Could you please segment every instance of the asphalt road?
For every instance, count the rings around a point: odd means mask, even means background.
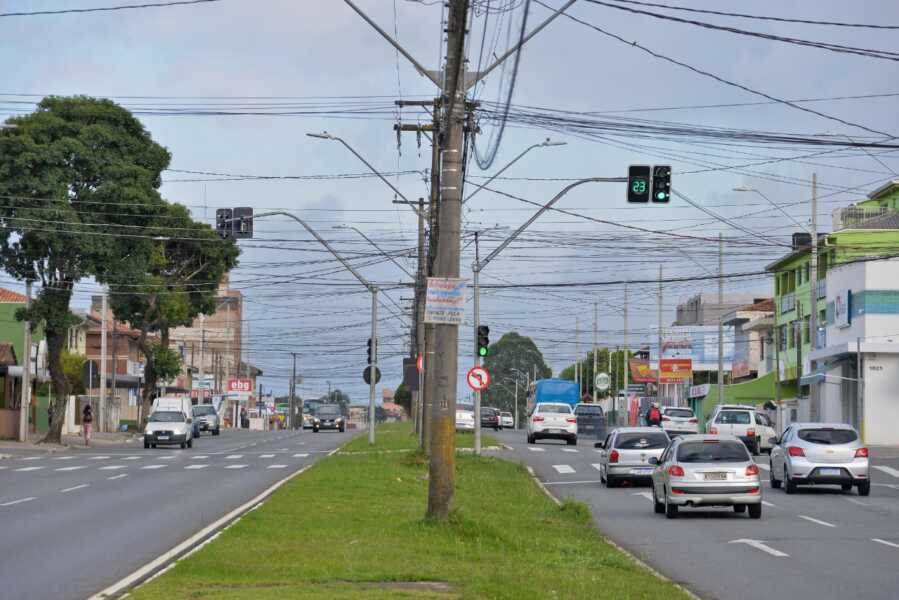
[[[4,548],[0,556],[1,597],[8,600],[45,598],[84,599],[135,571],[234,508],[244,504],[278,480],[315,461],[348,440],[352,434],[331,432],[252,432],[241,430],[223,430],[219,437],[204,436],[190,449],[145,449],[140,445],[72,450],[56,454],[21,453],[0,462],[0,533]]]
[[[585,439],[575,448],[549,439],[528,447],[523,431],[503,431],[496,436],[513,449],[499,454],[526,463],[557,498],[574,498],[590,505],[597,526],[603,533],[675,581],[683,584],[701,597],[710,599],[781,598],[819,600],[835,598],[897,599],[897,571],[899,567],[899,451],[875,453],[872,459],[872,493],[866,498],[832,487],[802,488],[796,495],[787,496],[783,490],[772,490],[767,480],[768,460],[764,455],[756,459],[763,470],[765,504],[761,520],[750,520],[746,514],[738,515],[728,508],[682,509],[678,519],[670,520],[653,512],[649,485],[608,489],[600,484],[596,449]]]

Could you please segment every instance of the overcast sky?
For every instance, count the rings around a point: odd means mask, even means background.
[[[342,1],[227,0],[196,5],[97,13],[0,18],[0,118],[27,111],[45,94],[80,94],[113,98],[136,111],[155,139],[173,152],[172,170],[282,176],[360,174],[367,168],[338,143],[308,138],[304,133],[326,130],[342,137],[383,172],[421,171],[431,166],[428,142],[406,133],[398,155],[393,100],[431,98],[437,91]],[[495,172],[528,146],[549,137],[568,145],[533,150],[490,187],[532,201],[547,201],[572,178],[624,176],[629,164],[671,164],[674,188],[698,204],[736,220],[741,229],[715,219],[675,197],[669,206],[626,206],[624,184],[591,184],[574,190],[557,205],[576,214],[548,213],[484,271],[484,284],[578,283],[652,279],[662,263],[667,277],[709,276],[717,271],[716,243],[672,236],[725,237],[725,272],[755,272],[788,250],[781,246],[798,227],[759,195],[731,191],[740,186],[758,189],[804,226],[809,221],[812,172],[819,176],[819,228],[830,230],[832,209],[860,200],[899,171],[896,153],[833,150],[794,146],[601,132],[599,140],[515,123],[508,124],[494,166],[484,173],[471,160],[468,176],[475,183]],[[513,104],[599,114],[592,118],[774,132],[806,136],[828,133],[868,140],[899,132],[896,96],[801,103],[833,119],[795,109],[705,77],[562,17],[528,44],[522,55]],[[232,283],[246,295],[247,359],[265,371],[264,385],[286,391],[291,352],[297,350],[307,398],[327,390],[327,381],[348,391],[356,403],[368,399],[361,377],[369,328],[369,297],[290,221],[257,221],[255,240],[246,243]],[[899,93],[899,66],[893,61],[782,43],[637,15],[580,0],[570,14],[649,49],[776,98],[796,100]],[[354,232],[331,229],[343,223],[356,226],[390,252],[409,251],[401,260],[411,271],[416,222],[410,209],[392,204],[393,192],[377,179],[243,180],[171,171],[165,174],[164,196],[190,206],[195,217],[211,223],[216,207],[282,208],[295,211],[352,258],[374,251]],[[486,289],[480,311],[494,341],[511,329],[534,338],[556,372],[574,359],[577,326],[583,352],[592,341],[593,304],[598,303],[600,344],[621,344],[623,284],[592,287]],[[430,69],[440,65],[442,44],[442,4],[401,0],[357,0],[357,4]],[[899,4],[891,1],[681,2],[675,4],[809,20],[898,25]],[[666,14],[782,36],[895,52],[896,31],[740,19],[660,10]],[[465,230],[521,224],[535,209],[522,201],[481,190],[465,208]],[[384,384],[397,384],[409,320],[391,317],[412,295],[408,289],[387,292],[381,329]],[[630,346],[650,338],[649,329],[656,321],[657,284],[630,284]],[[524,3],[496,0],[491,5],[516,5],[514,12],[486,17],[487,40],[503,49],[508,31],[516,32]],[[116,0],[6,0],[0,12],[110,6]],[[664,287],[664,320],[670,324],[677,303],[696,293],[717,291],[716,281],[675,282]],[[353,111],[343,114],[197,116],[196,108],[269,113],[277,102],[280,111]],[[395,265],[383,261],[362,270],[372,280],[386,284],[410,281]],[[727,280],[726,291],[772,294],[770,277]],[[390,177],[410,199],[428,194],[419,173]],[[472,25],[469,56],[475,69],[486,15],[479,9]],[[485,103],[500,100],[500,70],[476,94]],[[471,366],[469,328],[462,330],[460,371]],[[489,252],[509,230],[485,234],[481,253]],[[87,282],[80,286],[75,303],[83,307],[97,287]],[[485,119],[477,144],[482,151],[496,126]],[[532,25],[550,13],[536,2],[529,9]],[[411,123],[427,117],[407,108],[401,116]],[[622,228],[621,224],[668,232],[663,236]],[[462,271],[469,274],[474,247],[466,248]],[[7,275],[1,284],[17,288]]]

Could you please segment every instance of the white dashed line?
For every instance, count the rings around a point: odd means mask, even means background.
[[[834,528],[836,527],[836,525],[828,522],[811,517],[804,515],[798,515],[798,517],[807,521],[815,523],[824,526]]]
[[[789,554],[777,550],[767,545],[762,540],[746,539],[737,539],[727,542],[730,544],[745,544],[779,558],[785,557],[789,557]]]
[[[107,480],[115,480],[127,477],[129,475],[127,474],[121,474],[113,476],[107,478]]]
[[[596,470],[601,471],[601,464],[599,463],[593,463],[590,465],[596,469]]]
[[[60,489],[60,493],[66,493],[80,489],[84,488],[89,487],[89,484],[82,484],[61,490]]]
[[[298,454],[294,454],[293,457],[298,458],[304,458],[309,456],[309,454],[307,453],[296,453]]]
[[[100,468],[100,470],[118,470],[126,468],[126,466],[124,465],[108,465]]]
[[[575,469],[568,465],[562,464],[564,465],[553,465],[553,467],[558,473],[563,474],[568,474],[575,473]]]
[[[153,470],[163,468],[167,466],[168,465],[162,464],[155,464],[153,465],[146,465],[142,467],[141,468],[141,469],[146,470]]]
[[[0,470],[5,470],[9,468],[10,467],[4,466],[0,466]]]
[[[765,506],[772,508],[777,508],[777,506],[767,501],[764,501],[763,499],[762,504]]]
[[[71,467],[66,467],[56,468],[55,471],[73,471],[88,468],[85,466],[69,466]]]
[[[95,456],[90,458],[92,459],[90,460],[104,460],[112,458],[109,456]]]
[[[198,455],[190,457],[193,460],[204,460],[208,458],[208,456],[206,455]]]
[[[75,456],[63,456],[59,457],[54,457],[54,460],[70,460],[75,458]]]
[[[157,460],[173,460],[177,457],[173,455],[169,455],[171,456],[161,456],[157,457]]]
[[[261,453],[260,458],[272,458],[276,455],[274,454],[262,454]]]
[[[891,547],[899,549],[899,544],[892,542],[887,541],[879,538],[872,538],[872,541]]]
[[[244,464],[232,464],[234,465],[229,465],[224,468],[226,469],[242,469],[246,467],[248,465]]]
[[[271,469],[280,469],[285,468],[288,466],[284,464],[272,464],[274,465],[270,465],[266,468]]]
[[[577,449],[573,449],[563,448],[562,450],[563,452],[574,453],[578,453],[578,451]]]
[[[31,501],[35,500],[37,497],[28,497],[4,503],[0,503],[0,507],[10,506]]]
[[[35,466],[31,467],[25,467],[14,469],[14,471],[19,472],[24,472],[40,470],[44,469],[46,467],[40,466]]]
[[[185,467],[185,469],[190,469],[192,470],[201,469],[205,468],[209,466],[208,464],[193,464]]]
[[[878,465],[874,465],[873,468],[877,469],[882,472],[890,475],[894,477],[899,478],[899,470],[891,467]]]
[[[34,460],[38,460],[44,457],[40,456],[32,456],[30,457],[26,457],[21,460],[30,460],[28,461]]]
[[[140,456],[126,456],[128,457],[124,457],[120,460],[126,460],[128,461],[137,460],[141,458]]]
[[[232,454],[234,455],[229,455],[224,458],[228,459],[239,459],[243,457],[243,455],[241,454]]]
[[[641,496],[651,501],[652,501],[652,496],[651,492],[643,491],[639,492],[637,492],[632,495],[639,496]]]
[[[544,452],[544,450],[543,448],[531,447],[526,448],[530,451],[535,452]]]
[[[853,498],[847,497],[844,498],[844,499],[854,504],[861,506],[868,506],[868,504],[866,503]]]

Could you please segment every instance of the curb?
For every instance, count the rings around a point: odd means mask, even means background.
[[[668,582],[694,600],[702,600],[699,596],[679,583],[661,573],[628,550],[606,536],[596,527],[596,530],[602,540],[623,554],[627,557],[640,568],[647,571],[661,580]],[[562,502],[552,494],[546,486],[539,480],[531,467],[526,465],[527,470],[536,484],[557,506],[561,506]]]

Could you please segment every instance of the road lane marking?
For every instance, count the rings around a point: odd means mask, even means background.
[[[10,506],[31,501],[35,500],[37,497],[28,497],[0,504],[0,507]]]
[[[89,487],[89,484],[81,484],[61,490],[60,489],[60,493],[66,493],[80,489],[84,488]]]
[[[836,525],[828,522],[811,517],[804,515],[797,515],[799,518],[821,525],[828,527],[835,528]]]
[[[881,471],[894,477],[899,478],[899,470],[891,467],[878,465],[873,465],[873,468],[877,469]]]
[[[854,504],[856,504],[860,506],[868,506],[868,504],[864,502],[858,500],[854,498],[846,497],[844,497],[844,499]]]
[[[20,472],[24,472],[40,470],[46,468],[42,466],[34,466],[32,467],[25,467],[14,469],[14,471]]]
[[[271,469],[278,469],[285,468],[288,466],[285,464],[272,464],[274,465],[270,465],[266,468]]]
[[[128,457],[124,457],[120,460],[126,460],[130,461],[133,460],[137,460],[141,458],[140,456],[126,456]]]
[[[762,500],[761,504],[762,503],[765,506],[773,508],[777,508],[777,506],[767,501]]]
[[[97,456],[91,457],[91,460],[104,460],[112,458],[109,456],[104,456],[106,455],[102,456]]]
[[[140,468],[143,470],[153,470],[163,468],[167,466],[168,465],[162,464],[156,464],[152,465],[146,465]]]
[[[30,457],[26,457],[21,460],[38,460],[44,457],[40,456],[32,456]]]
[[[544,452],[544,449],[542,448],[530,447],[526,448],[530,451],[535,452]]]
[[[894,484],[873,483],[871,484],[874,486],[885,487],[893,489],[899,489],[899,485],[895,484]]]
[[[124,465],[108,465],[100,468],[100,470],[117,470],[126,468],[126,466]]]
[[[591,466],[595,468],[596,470],[601,471],[601,464],[599,463],[591,463]]]
[[[246,467],[248,465],[244,464],[233,464],[225,467],[225,469],[242,469]]]
[[[193,460],[204,460],[208,458],[208,456],[206,455],[198,455],[190,457]]]
[[[558,473],[562,474],[566,474],[575,473],[575,469],[568,465],[562,464],[564,465],[553,465],[553,467]]]
[[[578,451],[577,449],[573,449],[563,448],[562,450],[563,452],[574,453],[578,453]]]
[[[88,468],[85,466],[69,466],[71,467],[66,467],[56,468],[55,471],[73,471]]]
[[[262,454],[261,453],[260,458],[272,458],[276,455],[274,454]]]
[[[107,480],[115,480],[127,477],[129,475],[127,474],[121,474],[113,476],[107,478]]]
[[[599,480],[583,480],[579,481],[568,481],[546,482],[541,482],[545,485],[563,485],[586,484],[599,484],[602,482]]]
[[[185,465],[185,469],[193,469],[193,470],[206,468],[206,467],[210,466],[207,464],[194,464],[186,466]]]
[[[0,466],[0,470],[5,470],[9,468],[6,466]]]
[[[651,501],[653,500],[651,492],[643,491],[639,492],[636,492],[632,495],[637,496],[641,496]]]
[[[300,458],[304,458],[309,456],[309,454],[307,453],[296,453],[298,454],[294,454],[293,457]]]
[[[63,456],[59,457],[55,457],[54,460],[70,460],[75,458],[75,456]]]
[[[160,456],[156,457],[158,461],[159,460],[173,460],[177,457],[173,455],[168,455],[170,456]]]
[[[891,542],[878,538],[872,538],[872,541],[888,546],[899,549],[899,544]]]
[[[243,455],[241,454],[232,454],[234,455],[229,455],[224,458],[228,459],[239,459],[243,457]]]
[[[744,544],[762,551],[776,557],[789,557],[789,554],[780,551],[767,545],[762,540],[747,539],[743,538],[729,541],[728,544]]]

